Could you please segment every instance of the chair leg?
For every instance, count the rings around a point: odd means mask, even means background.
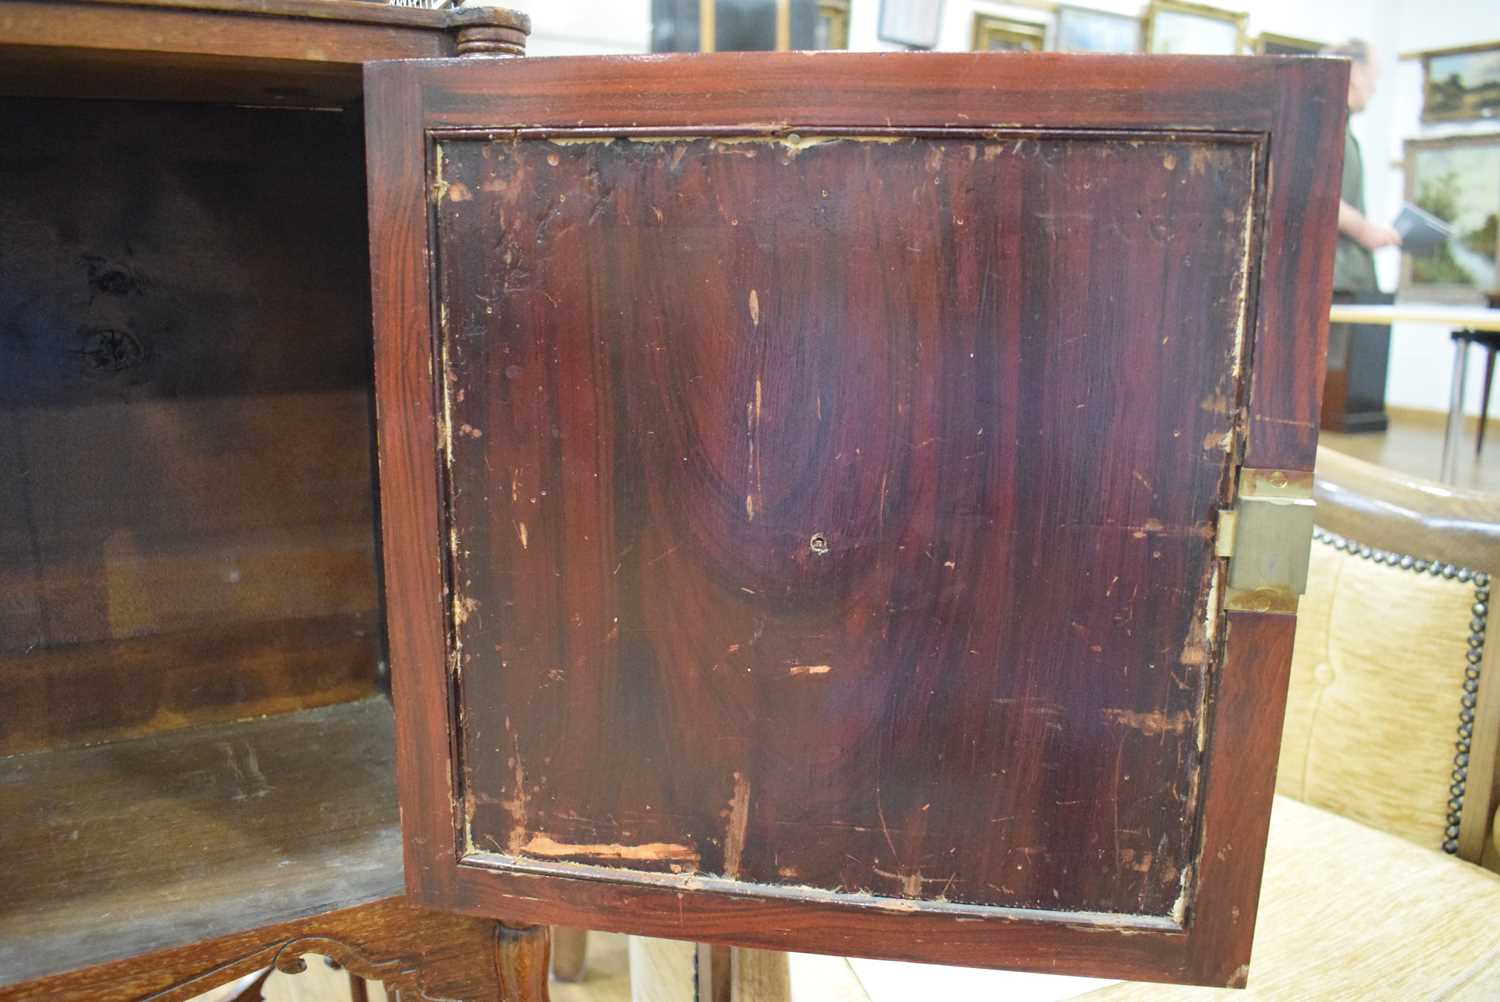
[[[1487,420],[1487,413],[1492,381],[1495,369],[1497,348],[1493,346],[1487,346],[1486,361],[1477,434],[1475,455],[1477,460],[1482,452]]]
[[[693,1002],[731,1002],[732,992],[732,967],[731,956],[732,948],[707,944],[697,944],[695,961],[694,984],[696,991]]]
[[[729,953],[731,975],[730,1002],[791,1002],[789,958],[785,952],[750,949],[730,948]]]

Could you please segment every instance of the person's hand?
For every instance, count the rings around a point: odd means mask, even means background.
[[[1361,229],[1358,239],[1362,246],[1372,251],[1378,249],[1389,246],[1400,246],[1402,241],[1400,234],[1393,228],[1366,219],[1365,225]]]

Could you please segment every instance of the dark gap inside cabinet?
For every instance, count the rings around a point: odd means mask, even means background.
[[[184,103],[0,98],[0,277],[0,839],[7,876],[0,888],[0,985],[70,968],[81,954],[99,962],[399,892],[401,881],[377,548],[368,262],[362,126],[358,110],[281,110]]]

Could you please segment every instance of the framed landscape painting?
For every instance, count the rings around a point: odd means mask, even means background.
[[[1255,39],[1254,50],[1257,55],[1316,55],[1325,47],[1325,43],[1317,41],[1272,33],[1262,32]]]
[[[1483,45],[1423,54],[1424,86],[1423,121],[1479,120],[1500,117],[1500,43],[1487,43]]]
[[[1206,5],[1175,0],[1153,0],[1148,10],[1146,24],[1147,51],[1156,54],[1186,54],[1237,55],[1246,48],[1246,33],[1247,15]]]
[[[1402,289],[1457,299],[1471,299],[1477,294],[1500,289],[1500,277],[1497,273],[1497,227],[1500,223],[1500,134],[1408,141],[1406,142],[1406,200],[1451,225],[1455,236],[1425,255],[1403,254]]]
[[[937,46],[942,12],[942,0],[881,0],[877,33],[879,40],[900,44],[915,49],[932,49]]]
[[[1142,26],[1140,19],[1126,15],[1060,4],[1056,9],[1056,24],[1053,50],[1066,52],[1137,53],[1141,51]]]
[[[1040,51],[1044,48],[1046,37],[1046,24],[984,14],[975,14],[972,32],[972,50],[977,51]]]
[[[848,33],[850,0],[818,0],[816,12],[813,49],[822,50],[843,50],[848,48]]]

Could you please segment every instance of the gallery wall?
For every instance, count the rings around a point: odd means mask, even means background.
[[[651,24],[651,0],[507,0],[503,2],[484,0],[484,5],[512,7],[526,11],[532,18],[532,33],[528,42],[528,54],[538,56],[589,54],[623,54],[649,51]],[[476,6],[481,0],[467,0],[466,6]]]
[[[1376,219],[1393,220],[1402,200],[1404,181],[1399,164],[1404,139],[1500,131],[1500,126],[1475,123],[1421,124],[1421,67],[1419,61],[1398,59],[1400,54],[1500,38],[1500,3],[1495,0],[1251,0],[1222,0],[1219,6],[1248,12],[1249,35],[1267,32],[1331,42],[1360,37],[1374,44],[1383,68],[1382,84],[1370,109],[1353,122],[1366,156],[1367,208]],[[529,50],[535,55],[642,52],[649,48],[651,0],[510,0],[533,16],[534,31]],[[1387,399],[1392,406],[1439,410],[1446,408],[1452,357],[1445,331],[1399,325],[1394,333]],[[986,0],[944,0],[938,49],[968,50],[975,13],[1037,19],[1037,5]],[[876,37],[880,0],[851,0],[850,49],[868,51],[899,48]],[[1139,16],[1145,0],[1073,0],[1076,4]],[[1399,254],[1388,250],[1376,254],[1383,287],[1394,290],[1400,268]],[[1470,367],[1469,411],[1476,412],[1482,368],[1476,359]]]
[[[1492,0],[1390,0],[1377,5],[1383,12],[1395,7],[1394,13],[1381,15],[1386,29],[1384,89],[1393,102],[1383,137],[1383,156],[1367,153],[1373,192],[1376,174],[1384,174],[1381,202],[1371,202],[1372,211],[1383,206],[1385,219],[1393,216],[1401,201],[1403,175],[1399,167],[1404,139],[1500,133],[1500,122],[1437,123],[1425,125],[1421,122],[1422,69],[1419,60],[1397,60],[1399,54],[1500,40],[1500,4]],[[1445,330],[1398,325],[1393,334],[1386,402],[1391,406],[1447,410],[1453,355]],[[1477,414],[1483,375],[1482,354],[1476,350],[1470,359],[1465,411]],[[1393,252],[1381,252],[1380,273],[1383,287],[1395,288],[1400,262]]]

